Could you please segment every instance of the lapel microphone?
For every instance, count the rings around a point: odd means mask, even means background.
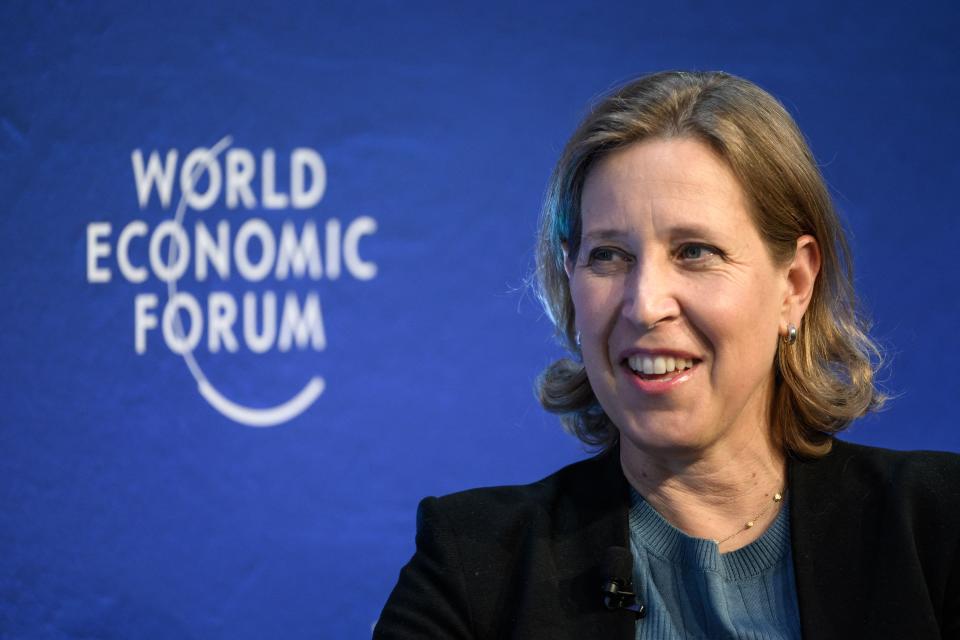
[[[604,553],[602,566],[604,581],[602,588],[604,606],[611,610],[624,609],[633,611],[638,619],[646,616],[646,608],[634,591],[632,576],[633,566],[633,560],[631,552],[627,548],[614,546],[606,549]]]

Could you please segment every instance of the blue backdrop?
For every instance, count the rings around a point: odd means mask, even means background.
[[[859,289],[891,358],[884,385],[899,395],[885,412],[853,426],[849,439],[888,447],[960,450],[960,437],[950,404],[958,392],[957,204],[960,84],[960,13],[949,4],[845,6],[691,2],[454,7],[450,4],[360,3],[264,5],[220,2],[131,8],[7,2],[0,9],[0,254],[2,428],[0,432],[0,636],[7,638],[365,638],[412,547],[418,498],[479,485],[531,481],[585,454],[533,400],[532,379],[558,353],[550,328],[525,287],[539,202],[554,160],[591,99],[637,74],[667,68],[721,69],[750,78],[782,99],[807,134],[851,232]]]

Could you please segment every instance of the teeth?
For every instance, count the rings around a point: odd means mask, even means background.
[[[653,369],[655,374],[663,374],[667,372],[665,358],[662,356],[657,356],[654,360],[654,365]]]
[[[662,374],[691,368],[693,365],[693,361],[689,359],[660,356],[653,357],[636,355],[628,358],[628,366],[635,372],[649,375],[656,374]]]

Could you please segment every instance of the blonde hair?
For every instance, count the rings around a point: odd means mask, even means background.
[[[775,360],[775,386],[770,412],[774,439],[786,450],[805,457],[821,456],[831,449],[831,435],[847,427],[852,420],[880,406],[886,398],[875,385],[875,374],[881,360],[879,349],[868,335],[869,324],[860,313],[853,285],[852,260],[843,230],[813,156],[796,124],[777,100],[749,81],[722,72],[664,72],[638,78],[601,100],[585,118],[567,144],[552,174],[541,216],[536,254],[538,295],[566,347],[575,356],[552,363],[536,380],[539,400],[548,411],[559,414],[565,427],[588,445],[607,449],[618,441],[618,431],[600,405],[588,381],[576,340],[574,311],[564,264],[564,242],[573,260],[578,254],[581,231],[580,199],[584,181],[593,164],[610,151],[650,138],[692,137],[707,144],[727,161],[748,197],[755,224],[774,260],[782,265],[793,258],[797,238],[808,233],[818,240],[822,265],[795,345],[780,345]]]

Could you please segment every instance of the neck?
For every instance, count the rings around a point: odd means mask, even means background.
[[[691,536],[722,541],[720,552],[732,551],[757,539],[775,519],[780,505],[770,508],[775,493],[785,489],[785,457],[773,443],[766,426],[761,426],[738,441],[719,444],[702,451],[662,452],[639,448],[628,441],[621,441],[621,464],[627,479],[640,495],[671,524]],[[747,521],[754,521],[754,526],[745,528]]]

